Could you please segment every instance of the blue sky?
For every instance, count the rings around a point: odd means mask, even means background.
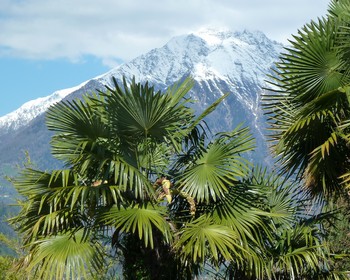
[[[329,0],[296,0],[292,1],[270,0],[190,0],[98,0],[0,0],[0,82],[1,88],[0,117],[18,108],[24,103],[33,99],[49,95],[57,90],[75,86],[87,80],[102,74],[114,67],[154,48],[160,47],[174,36],[189,33],[205,27],[224,28],[234,31],[246,29],[263,31],[269,38],[284,43],[304,24],[325,14],[329,3]]]
[[[40,97],[49,95],[59,89],[67,88],[75,86],[84,81],[106,72],[111,68],[102,64],[98,58],[94,57],[87,57],[83,60],[79,62],[73,63],[66,59],[44,60],[34,60],[6,57],[0,57],[0,63],[2,70],[0,76],[1,93],[0,112],[0,116],[4,115],[16,109],[25,102]]]

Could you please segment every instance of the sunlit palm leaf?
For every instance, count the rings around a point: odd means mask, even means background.
[[[57,133],[53,137],[51,142],[53,155],[54,155],[59,159],[63,160],[69,165],[81,164],[84,159],[83,154],[84,151],[89,154],[93,154],[97,158],[105,156],[106,152],[108,156],[108,142],[105,142],[109,135],[109,131],[105,123],[101,117],[100,107],[95,106],[94,107],[90,97],[85,97],[84,101],[79,100],[67,101],[59,103],[49,109],[46,115],[47,120],[46,121],[48,128]]]
[[[124,189],[114,185],[108,184],[102,184],[86,185],[79,181],[77,175],[68,170],[58,170],[48,173],[29,169],[25,169],[14,181],[16,187],[21,195],[28,198],[22,205],[22,209],[19,216],[12,221],[26,237],[27,242],[35,240],[41,236],[51,235],[64,230],[80,227],[95,215],[97,208],[123,203],[124,199],[122,193]]]
[[[182,100],[192,86],[193,80],[187,79],[180,85],[176,85],[164,94],[159,91],[155,92],[154,88],[149,86],[147,82],[145,85],[137,84],[134,79],[129,86],[124,78],[122,89],[114,78],[114,88],[108,87],[110,93],[101,93],[106,97],[109,125],[114,133],[121,136],[126,141],[136,144],[140,141],[149,137],[156,140],[161,141],[167,137],[171,137],[171,135],[186,125],[185,121],[193,118],[193,110],[185,106],[186,102]]]
[[[215,223],[226,226],[233,230],[238,238],[240,239],[241,245],[246,251],[246,253],[241,253],[245,263],[249,265],[245,269],[248,276],[249,271],[254,271],[255,275],[259,278],[265,273],[265,264],[264,262],[265,252],[261,249],[262,245],[268,237],[270,228],[266,222],[266,218],[268,217],[268,213],[258,208],[260,202],[262,202],[263,196],[259,189],[249,185],[243,184],[236,184],[230,187],[224,198],[213,204],[212,208],[208,207],[209,215]],[[240,262],[233,261],[237,265],[241,267]]]
[[[257,229],[257,227],[262,225],[263,222],[262,217],[264,216],[263,212],[257,207],[261,198],[261,194],[256,188],[243,184],[237,184],[230,186],[228,191],[222,199],[212,205],[212,210],[210,210],[210,214],[215,222],[220,223],[233,228],[242,239],[247,240],[247,237],[252,239],[252,232]]]
[[[52,234],[68,228],[79,226],[81,223],[81,216],[75,211],[71,211],[70,207],[65,207],[64,202],[59,196],[55,196],[55,193],[59,187],[75,182],[77,178],[69,172],[63,171],[55,183],[51,182],[51,174],[31,169],[25,169],[13,182],[20,195],[26,198],[28,200],[21,202],[22,208],[20,214],[11,220],[19,229],[20,232],[24,233],[26,237],[25,241],[26,243],[37,239],[38,236]]]
[[[253,149],[253,141],[247,128],[238,128],[231,133],[223,134],[213,141],[205,148],[199,151],[194,161],[194,165],[185,169],[178,181],[181,190],[197,200],[198,202],[216,200],[223,196],[229,185],[243,177],[249,172],[249,164],[241,155],[241,153],[247,152]]]
[[[123,208],[113,207],[107,212],[101,215],[101,221],[107,224],[115,227],[118,231],[123,232],[137,234],[141,241],[142,239],[146,247],[149,246],[153,249],[154,243],[154,231],[156,230],[160,232],[164,237],[164,239],[168,242],[172,241],[172,237],[169,225],[165,219],[165,214],[164,209],[152,206],[149,204],[147,205],[137,205],[133,207],[127,208]]]
[[[102,247],[96,241],[92,242],[84,237],[83,231],[82,230],[72,234],[68,233],[50,237],[36,242],[34,249],[31,255],[31,262],[27,269],[30,271],[35,269],[35,274],[38,279],[78,279],[87,278],[89,274],[94,273],[103,267],[103,260]]]
[[[235,259],[240,260],[242,259],[242,254],[245,250],[241,247],[239,239],[235,231],[228,227],[220,224],[215,224],[209,217],[203,216],[198,219],[186,225],[181,231],[175,245],[175,249],[179,250],[185,259],[189,259],[195,262],[204,262],[206,258],[213,259],[214,263],[218,263],[222,256],[225,260],[231,260]]]
[[[290,41],[293,47],[287,49],[288,53],[284,54],[279,65],[281,81],[286,89],[294,95],[301,104],[310,101],[324,93],[335,89],[348,83],[350,79],[343,75],[343,69],[347,67],[334,49],[335,43],[335,33],[336,27],[334,23],[326,19],[319,19],[319,22],[312,22],[299,31],[297,36],[293,36],[294,40]]]

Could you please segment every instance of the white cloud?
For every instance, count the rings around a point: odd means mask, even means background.
[[[325,14],[328,4],[328,0],[298,0],[292,1],[270,0],[215,0],[121,0],[0,0],[0,55],[9,55],[26,58],[43,59],[68,58],[73,61],[78,60],[85,55],[97,56],[110,65],[121,60],[129,60],[153,48],[162,46],[173,36],[194,31],[204,26],[225,27],[234,31],[245,29],[260,30],[273,39],[280,41],[284,41],[301,26],[309,21]]]

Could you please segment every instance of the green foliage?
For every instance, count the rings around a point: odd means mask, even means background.
[[[304,198],[298,190],[298,185],[273,173],[269,174],[265,170],[258,168],[244,181],[244,188],[250,191],[254,191],[256,210],[265,211],[266,215],[263,219],[263,223],[257,225],[255,229],[250,231],[252,235],[247,241],[248,246],[254,250],[256,260],[246,258],[243,263],[236,261],[230,262],[226,270],[226,275],[234,278],[245,279],[312,279],[311,275],[325,279],[346,279],[346,275],[333,267],[334,256],[330,252],[329,244],[324,241],[320,224],[330,218],[332,214],[326,214],[313,216],[305,212],[306,207]],[[335,255],[340,258],[345,257],[340,254]]]
[[[339,259],[334,258],[332,264],[336,270],[343,271],[350,271],[350,243],[349,239],[350,229],[350,210],[349,201],[343,199],[338,201],[337,200],[337,204],[332,206],[337,210],[333,210],[335,215],[330,219],[327,220],[322,223],[326,235],[326,239],[329,244],[330,250],[333,254],[341,255],[344,257]]]
[[[0,256],[0,271],[1,279],[8,280],[17,280],[26,279],[27,273],[23,267],[24,266],[18,266],[18,261],[22,256],[22,251],[20,247],[19,241],[12,236],[8,238],[5,234],[0,234],[0,244],[6,246],[5,254]]]
[[[5,256],[0,256],[0,271],[1,279],[7,280],[12,279],[10,280],[21,279],[17,277],[19,276],[18,273],[16,278],[16,273],[12,271],[12,273],[11,274],[11,270],[14,259],[13,257]]]
[[[144,246],[147,247],[154,248],[154,242],[153,232],[157,230],[162,234],[165,242],[171,242],[172,238],[169,225],[164,218],[166,214],[165,209],[158,207],[141,205],[141,206],[135,205],[137,206],[126,208],[121,208],[113,207],[107,212],[101,215],[100,221],[108,225],[113,225],[117,231],[121,231],[127,233],[131,233],[137,235],[139,239],[144,241]]]
[[[47,116],[47,125],[54,133],[51,143],[54,156],[66,163],[66,169],[47,172],[27,167],[13,181],[18,192],[24,198],[19,203],[22,211],[11,220],[22,237],[27,256],[18,261],[18,265],[34,278],[55,279],[71,278],[78,279],[93,279],[110,270],[111,253],[106,250],[105,240],[121,262],[124,278],[129,279],[187,279],[200,275],[208,265],[227,274],[256,279],[303,276],[311,273],[318,275],[325,270],[332,277],[338,277],[328,262],[329,248],[323,243],[318,224],[321,218],[303,216],[303,205],[295,200],[297,187],[260,169],[251,174],[251,164],[243,156],[254,149],[254,141],[248,129],[239,126],[232,131],[209,135],[201,121],[208,114],[213,111],[225,96],[210,106],[198,118],[188,106],[189,99],[184,98],[194,82],[189,78],[163,92],[156,92],[148,84],[142,85],[132,80],[129,85],[126,80],[119,86],[114,78],[114,88],[109,87],[98,95],[85,96],[83,100],[64,101],[49,109]],[[172,180],[172,200],[169,205],[164,202],[155,182],[161,174],[167,174]]]
[[[94,245],[87,239],[82,229],[72,234],[65,234],[61,233],[55,236],[42,239],[36,241],[32,249],[30,263],[27,269],[30,271],[37,267],[38,271],[35,275],[40,279],[61,279],[65,278],[72,279],[78,279],[87,278],[91,270],[98,271],[103,267],[103,261],[101,249],[98,245],[97,241]]]

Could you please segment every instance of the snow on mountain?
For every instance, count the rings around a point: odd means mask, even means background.
[[[60,101],[71,93],[78,89],[82,87],[87,82],[85,82],[77,86],[67,89],[59,90],[48,96],[35,99],[25,103],[18,109],[0,118],[0,129],[3,131],[15,130],[29,123],[33,119],[39,115],[43,113],[52,105]]]
[[[275,60],[277,55],[282,49],[282,44],[270,40],[261,32],[257,31],[253,32],[245,31],[241,32],[219,31],[212,29],[204,29],[192,34],[179,36],[173,38],[167,44],[161,48],[154,49],[147,53],[138,57],[130,62],[122,65],[99,77],[100,82],[109,83],[111,77],[114,76],[118,77],[122,73],[127,76],[134,75],[137,81],[142,81],[147,80],[167,85],[178,80],[178,77],[191,74],[196,80],[231,79],[233,78],[240,82],[245,78],[263,81],[272,64]]]
[[[172,84],[182,77],[191,76],[202,85],[219,89],[217,81],[228,83],[230,92],[240,87],[244,87],[245,81],[249,80],[254,83],[262,84],[277,55],[282,49],[282,45],[268,39],[262,32],[256,31],[231,32],[226,30],[202,29],[195,33],[174,37],[163,47],[154,49],[147,53],[104,74],[92,79],[104,85],[110,85],[112,76],[117,77],[135,77],[137,81],[148,81],[152,84],[157,84],[159,88],[164,88]],[[0,118],[0,131],[15,130],[27,124],[33,119],[47,110],[47,108],[85,85],[89,80],[75,87],[54,92],[52,95],[27,102],[17,110]],[[248,106],[254,106],[248,92],[244,90],[236,93],[237,97]]]
[[[191,95],[191,99],[199,101],[196,108],[200,111],[220,96],[228,92],[233,96],[230,101],[224,101],[227,110],[222,110],[220,116],[229,127],[236,124],[237,115],[245,116],[249,125],[256,128],[258,134],[263,135],[260,129],[262,117],[262,111],[260,107],[260,96],[265,85],[266,74],[271,73],[271,69],[278,58],[280,53],[283,49],[283,45],[269,39],[260,31],[251,32],[246,30],[239,32],[233,32],[225,30],[205,29],[191,34],[174,37],[165,46],[153,50],[97,78],[100,83],[110,85],[112,76],[118,78],[123,76],[130,77],[135,76],[136,81],[145,82],[156,85],[158,89],[163,89],[184,77],[191,76],[196,80],[196,86]]]
[[[180,78],[190,75],[204,87],[211,89],[216,88],[220,93],[220,83],[225,83],[230,86],[224,89],[235,93],[236,97],[247,106],[258,107],[257,101],[260,90],[253,91],[247,87],[247,80],[251,84],[264,85],[266,77],[283,48],[282,44],[270,40],[260,31],[250,32],[246,30],[239,32],[221,31],[210,29],[205,29],[192,34],[174,37],[162,48],[155,49],[135,59],[130,62],[112,70],[104,75],[97,78],[100,83],[110,85],[111,77],[120,77],[124,75],[128,77],[135,76],[136,81],[148,81],[152,84],[157,84],[160,88],[164,88],[174,83]],[[193,97],[198,100],[198,95]]]

